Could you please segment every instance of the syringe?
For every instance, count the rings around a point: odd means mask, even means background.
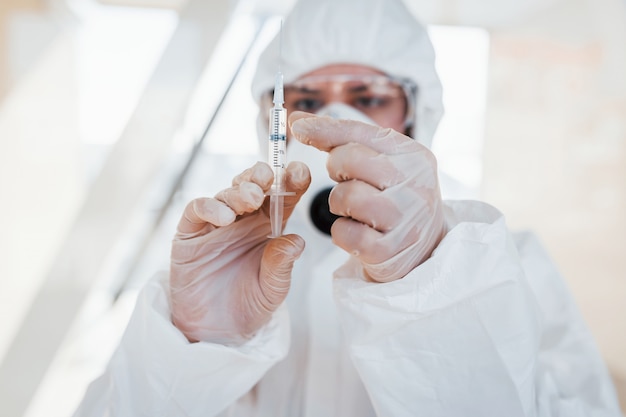
[[[280,70],[276,73],[273,99],[274,107],[270,109],[269,122],[269,146],[268,161],[274,173],[274,181],[269,193],[270,199],[270,213],[271,233],[270,237],[277,237],[282,235],[282,231],[284,200],[284,196],[289,195],[294,195],[295,193],[286,191],[285,183],[286,157],[286,129],[287,111],[283,106],[284,101],[283,82],[283,76]]]

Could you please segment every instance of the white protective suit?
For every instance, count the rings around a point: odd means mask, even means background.
[[[191,343],[171,324],[166,275],[150,282],[142,293],[124,336],[104,375],[92,383],[76,416],[266,416],[279,417],[358,416],[508,416],[620,416],[609,375],[560,275],[536,239],[531,234],[511,235],[499,211],[481,202],[445,201],[447,233],[430,258],[401,279],[386,283],[365,282],[360,265],[296,212],[289,221],[288,230],[304,237],[308,245],[295,267],[289,297],[267,325],[243,346],[229,347],[205,342]],[[283,71],[288,82],[315,68],[332,63],[361,63],[388,73],[413,79],[418,84],[417,138],[428,145],[441,114],[441,88],[434,70],[434,54],[426,34],[400,2],[386,0],[340,1],[307,0],[299,3],[284,23]],[[273,86],[275,41],[262,57],[252,91],[256,97]],[[308,193],[316,193],[315,181]]]

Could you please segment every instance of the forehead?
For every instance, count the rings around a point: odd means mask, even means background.
[[[366,66],[358,64],[332,64],[318,68],[299,77],[299,79],[312,76],[333,75],[385,75],[382,71]]]

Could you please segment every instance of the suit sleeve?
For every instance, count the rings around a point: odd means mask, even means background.
[[[281,307],[270,322],[252,339],[242,346],[232,347],[202,342],[190,344],[182,333],[171,323],[167,293],[167,278],[150,281],[142,291],[125,333],[104,374],[91,384],[75,415],[82,417],[121,416],[216,416],[248,392],[261,378],[267,370],[286,355],[289,343],[289,326],[286,308]]]
[[[541,274],[543,258],[530,249],[523,260],[500,213],[492,207],[478,202],[448,202],[447,209],[449,231],[429,259],[400,280],[387,283],[367,282],[357,260],[352,258],[335,273],[335,296],[350,355],[378,415],[383,416],[541,416],[620,416],[611,383],[589,333],[567,323],[571,319],[580,320],[570,314],[560,319],[561,326],[552,325],[542,302],[558,302],[573,312],[572,300],[561,285],[551,285],[551,296],[538,298],[534,291],[541,290],[541,286],[531,286],[526,273],[539,274],[532,282],[543,279],[559,279],[551,274]],[[576,383],[567,384],[568,377],[578,372]],[[577,328],[574,341],[569,331]],[[589,387],[596,387],[596,392],[588,393]]]

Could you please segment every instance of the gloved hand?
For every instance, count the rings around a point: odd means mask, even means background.
[[[259,162],[233,179],[231,188],[221,191],[213,198],[198,198],[188,204],[180,221],[172,245],[170,279],[170,296],[173,322],[190,341],[204,341],[232,345],[242,344],[266,323],[285,298],[289,289],[293,264],[305,247],[302,237],[293,234],[270,239],[269,200],[265,195],[273,181],[273,173],[267,164]],[[310,172],[304,163],[292,162],[286,169],[286,189],[296,194],[285,197],[284,220],[288,219],[295,205],[310,183]]]
[[[302,143],[313,146],[328,153],[327,169],[331,178],[338,182],[329,196],[329,206],[332,213],[343,216],[334,222],[331,232],[333,242],[359,259],[368,278],[380,282],[387,282],[401,278],[427,259],[446,233],[444,219],[443,206],[438,184],[436,158],[428,149],[414,140],[391,129],[387,129],[351,120],[340,120],[294,111],[289,118],[290,129],[294,137]]]

